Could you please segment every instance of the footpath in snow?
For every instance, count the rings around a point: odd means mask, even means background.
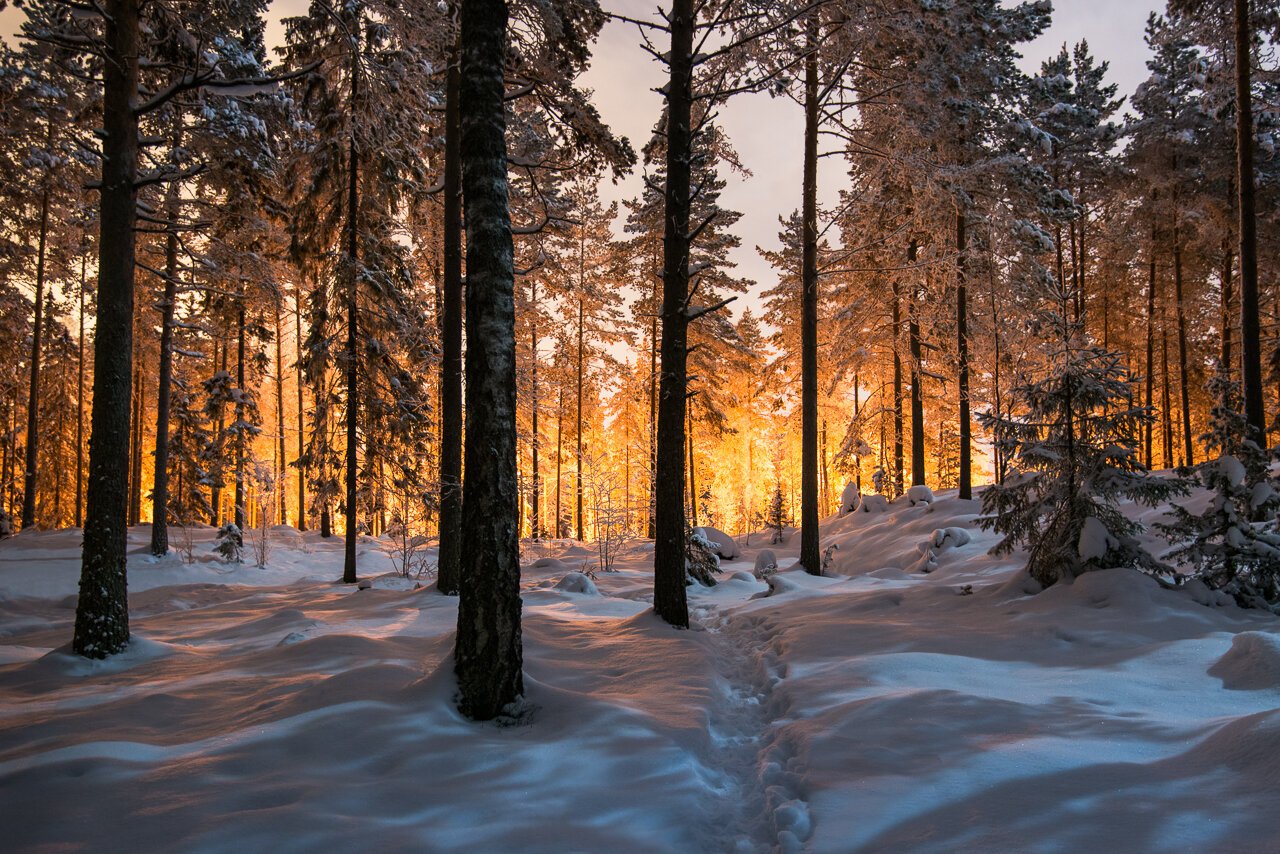
[[[594,561],[592,550],[566,541],[530,546],[524,576],[527,719],[508,727],[470,724],[455,713],[450,658],[457,601],[389,575],[390,562],[373,541],[361,542],[362,575],[377,576],[370,590],[338,585],[341,545],[281,528],[267,569],[215,562],[205,530],[193,564],[145,556],[146,528],[133,531],[129,578],[135,641],[123,657],[91,664],[68,654],[78,569],[78,532],[35,533],[0,542],[0,814],[8,850],[732,851],[1018,851],[1255,852],[1276,850],[1272,813],[1280,798],[1280,626],[1275,618],[1219,602],[1202,590],[1167,591],[1129,570],[1092,573],[1067,586],[1028,596],[1013,559],[987,556],[993,537],[975,528],[976,504],[947,498],[827,521],[823,543],[839,546],[828,578],[792,570],[796,545],[753,536],[710,589],[691,588],[692,630],[671,630],[649,612],[651,546],[633,543],[614,572],[598,574],[593,584],[561,581]],[[759,549],[774,549],[782,570],[768,586],[750,576]]]

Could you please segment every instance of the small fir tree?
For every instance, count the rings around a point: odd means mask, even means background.
[[[784,498],[780,483],[777,483],[770,503],[768,519],[768,525],[772,532],[771,544],[777,544],[783,542],[784,536],[784,529],[786,522]]]
[[[1012,450],[1013,473],[984,493],[982,526],[1005,535],[991,552],[1006,555],[1022,544],[1028,548],[1028,572],[1044,588],[1098,568],[1131,567],[1155,573],[1165,568],[1137,542],[1141,524],[1123,516],[1117,505],[1122,498],[1153,506],[1186,489],[1180,480],[1151,478],[1138,457],[1138,431],[1152,417],[1148,409],[1134,404],[1129,378],[1120,355],[1082,341],[1077,327],[1064,321],[1061,313],[1047,316],[1060,332],[1044,376],[1014,389],[1014,398],[1022,405],[1023,415],[986,413],[980,419],[1002,445]]]
[[[716,582],[713,573],[719,571],[719,557],[714,547],[700,530],[686,526],[686,583],[690,584],[696,582],[708,587],[715,586]]]

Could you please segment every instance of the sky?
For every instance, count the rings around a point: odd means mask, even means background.
[[[777,277],[755,248],[777,248],[778,219],[800,206],[803,113],[794,102],[762,95],[738,95],[721,110],[721,122],[751,176],[731,179],[721,199],[724,207],[744,213],[736,228],[743,245],[732,255],[740,274],[759,283],[756,293],[772,285]],[[1130,94],[1146,76],[1143,28],[1149,13],[1158,6],[1154,0],[1056,0],[1053,26],[1037,40],[1024,47],[1023,70],[1032,71],[1063,46],[1087,39],[1096,58],[1110,63],[1110,81],[1118,84],[1121,94]],[[596,91],[595,102],[614,132],[629,138],[637,151],[645,144],[661,109],[661,97],[653,90],[662,83],[662,66],[641,50],[635,26],[613,22],[603,30],[584,84]],[[823,158],[819,177],[821,202],[833,204],[846,180],[841,157]],[[281,17],[302,12],[308,0],[274,0],[269,11],[268,44],[278,44],[282,36]],[[658,5],[652,0],[602,0],[606,10],[640,18],[650,17]],[[639,170],[615,186],[607,184],[603,191],[606,201],[635,197],[642,186]],[[0,14],[0,33],[8,36],[14,31],[21,13],[11,7]],[[737,306],[756,304],[750,297]]]

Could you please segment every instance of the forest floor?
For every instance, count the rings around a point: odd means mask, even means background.
[[[556,586],[570,571],[594,567],[594,550],[568,541],[528,544],[523,581],[527,714],[507,726],[468,723],[456,713],[450,660],[457,601],[395,575],[377,540],[361,539],[360,564],[369,589],[339,585],[342,544],[279,527],[266,568],[222,564],[213,557],[210,529],[196,533],[195,562],[147,556],[148,528],[132,531],[129,574],[133,640],[126,654],[92,663],[68,654],[78,575],[79,532],[26,533],[0,543],[0,823],[5,851],[290,851],[647,852],[694,851],[1277,852],[1273,813],[1280,800],[1280,620],[1234,607],[1196,585],[1172,592],[1129,570],[1108,570],[1029,596],[1019,556],[990,557],[995,535],[976,529],[977,505],[943,494],[936,503],[826,521],[823,543],[839,545],[828,578],[792,570],[799,538],[775,547],[754,534],[714,588],[691,587],[692,631],[671,630],[649,612],[651,543],[637,542],[584,593]],[[758,548],[775,549],[782,569],[769,586],[750,575]]]

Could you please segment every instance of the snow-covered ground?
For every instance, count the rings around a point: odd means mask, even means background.
[[[597,576],[595,593],[558,589],[555,582],[594,558],[591,550],[566,542],[529,547],[524,578],[527,720],[508,726],[468,723],[454,711],[450,656],[457,601],[387,575],[363,590],[338,584],[342,544],[279,528],[269,568],[231,567],[209,559],[211,531],[201,532],[195,564],[146,556],[147,529],[133,531],[130,582],[134,640],[126,655],[90,663],[68,654],[78,569],[78,532],[35,533],[0,542],[0,824],[4,850],[623,852],[680,851],[1266,852],[1280,850],[1274,823],[1280,783],[1280,620],[1219,602],[1202,590],[1167,591],[1132,571],[1102,571],[1034,596],[1025,594],[1014,558],[990,558],[994,536],[975,529],[976,504],[943,495],[937,503],[828,520],[824,542],[838,545],[829,579],[789,570],[799,546],[752,537],[713,588],[691,590],[694,631],[670,630],[649,612],[651,546],[634,544],[616,572]],[[782,570],[770,588],[749,575],[760,548],[776,550]],[[373,540],[361,543],[362,575],[388,574],[392,565]]]

